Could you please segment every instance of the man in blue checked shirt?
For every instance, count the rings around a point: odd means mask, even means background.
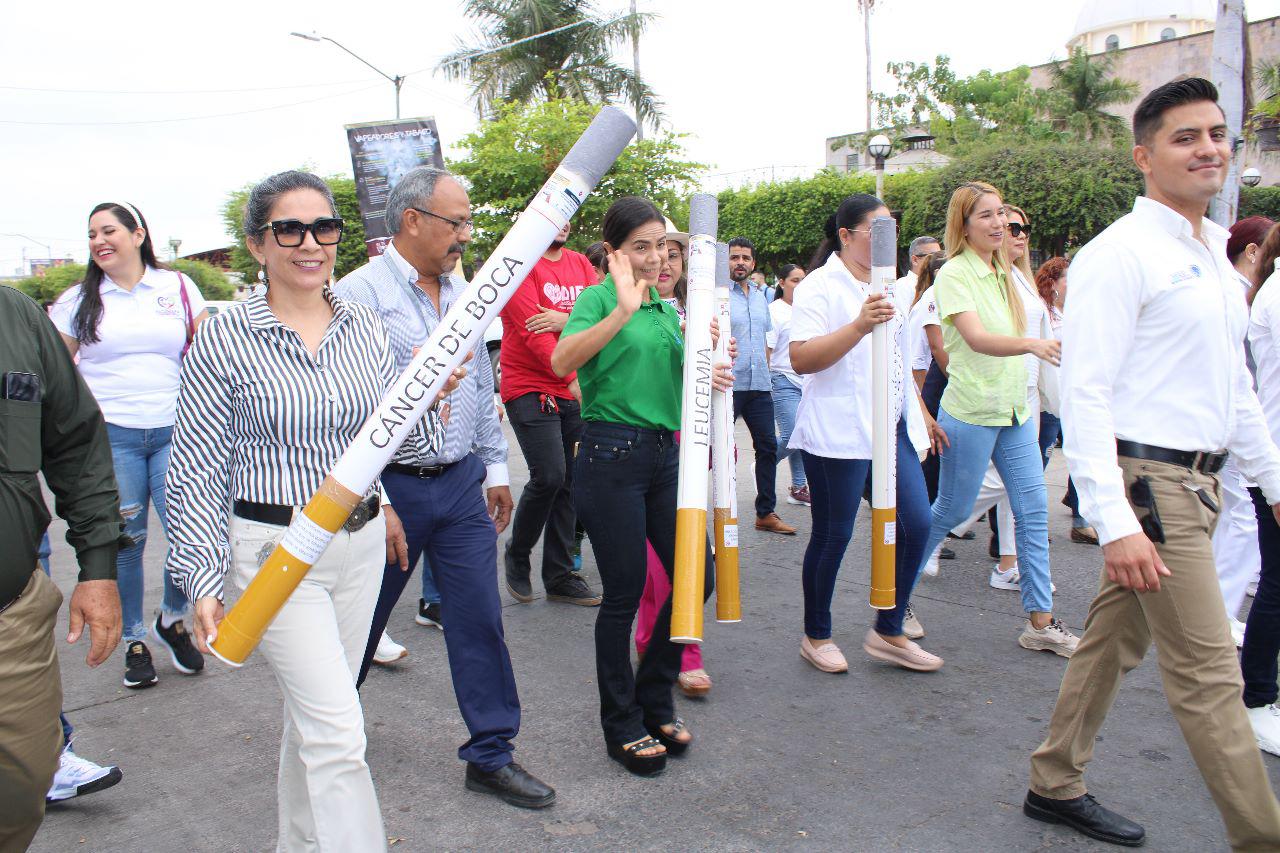
[[[467,764],[465,784],[469,790],[492,793],[512,805],[539,809],[555,802],[555,791],[512,761],[513,742],[520,725],[520,704],[504,634],[497,583],[497,536],[508,524],[513,506],[507,467],[508,447],[497,416],[490,362],[483,352],[471,360],[469,374],[448,400],[449,411],[443,450],[433,455],[413,434],[382,473],[383,489],[394,510],[387,517],[389,539],[402,524],[405,545],[390,552],[359,679],[362,684],[389,617],[420,556],[435,578],[455,695],[471,736],[458,754]],[[422,166],[409,171],[389,194],[385,222],[393,237],[382,255],[344,277],[335,288],[340,297],[371,306],[383,320],[397,368],[402,371],[465,288],[465,282],[450,275],[473,233],[468,194],[446,170]]]
[[[776,485],[777,445],[771,389],[772,383],[766,350],[766,334],[772,327],[767,295],[749,279],[755,268],[754,247],[750,240],[736,236],[729,243],[729,269],[732,282],[730,307],[732,331],[738,347],[738,355],[734,362],[734,387],[733,396],[735,420],[743,417],[751,434],[755,455],[754,470],[757,494],[755,502],[756,530],[794,536],[796,528],[783,522],[776,512]]]

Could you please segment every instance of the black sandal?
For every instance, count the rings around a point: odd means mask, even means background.
[[[641,776],[652,776],[661,773],[665,768],[667,756],[666,752],[649,755],[638,755],[640,751],[661,746],[661,742],[651,737],[646,737],[627,745],[609,743],[607,747],[608,755],[620,763],[631,773]]]
[[[668,724],[673,728],[671,733],[664,732],[661,726],[654,726],[648,729],[653,738],[657,739],[667,749],[667,753],[673,756],[681,756],[693,742],[692,738],[687,741],[678,740],[675,736],[687,730],[684,721],[678,717]]]

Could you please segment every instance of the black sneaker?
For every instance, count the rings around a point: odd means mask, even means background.
[[[126,651],[126,670],[123,680],[124,687],[135,689],[140,689],[154,686],[158,680],[152,661],[151,655],[145,644],[140,641],[134,641],[129,644]]]
[[[416,623],[425,627],[434,627],[443,630],[440,605],[437,601],[429,604],[424,599],[420,598],[418,612],[414,619]]]
[[[601,604],[602,599],[600,595],[593,593],[587,584],[579,575],[570,573],[553,587],[546,588],[546,596],[548,601],[560,601],[582,606],[597,606]]]
[[[510,541],[504,549],[504,572],[507,589],[513,598],[522,603],[531,603],[534,599],[530,579],[531,569],[528,559],[523,560],[523,565],[517,565],[516,559],[512,557]]]
[[[183,620],[177,620],[168,628],[163,627],[161,617],[157,616],[156,621],[151,625],[150,635],[169,652],[172,664],[176,669],[184,674],[191,675],[199,673],[204,667],[204,657],[195,646],[184,626]]]

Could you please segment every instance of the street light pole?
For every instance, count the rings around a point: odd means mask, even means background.
[[[635,17],[637,13],[636,0],[631,0],[630,7],[630,13],[633,22],[632,35],[634,76],[638,88],[640,78],[639,30],[635,23]],[[644,137],[643,123],[641,119],[641,107],[639,91],[637,87],[635,99],[635,112],[637,133],[636,137],[637,141],[642,141]]]
[[[395,118],[400,119],[400,96],[401,88],[406,78],[401,75],[392,76],[386,73],[335,40],[329,37],[316,34],[306,34],[298,32],[291,32],[290,35],[313,42],[328,41],[341,49],[389,81],[393,83],[395,90]]]
[[[877,134],[868,142],[867,149],[869,154],[874,158],[876,175],[876,196],[883,200],[885,162],[892,149],[892,142],[884,134]]]

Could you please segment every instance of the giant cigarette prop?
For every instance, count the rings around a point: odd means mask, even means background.
[[[396,450],[422,418],[449,377],[478,342],[558,232],[566,224],[632,138],[636,125],[622,110],[608,106],[599,113],[514,225],[398,378],[306,506],[292,521],[281,540],[221,624],[211,649],[219,659],[235,667],[243,663],[310,567],[317,561]]]
[[[902,391],[893,387],[891,369],[894,341],[889,322],[875,325],[872,334],[872,438],[872,545],[870,606],[877,609],[894,609],[896,602],[896,449],[897,425],[894,421],[895,401],[893,395]],[[896,278],[896,222],[890,217],[877,217],[871,228],[872,251],[871,294],[893,297]]]
[[[713,348],[710,327],[714,306],[718,201],[713,194],[695,194],[690,201],[690,229],[686,311],[675,557],[672,600],[671,640],[683,643],[701,643],[703,620],[708,478],[712,436]],[[722,335],[728,333],[722,325]]]
[[[713,444],[712,448],[716,585],[716,617],[718,622],[741,622],[737,507],[736,494],[736,456],[733,436],[735,423],[731,391],[713,391],[712,400]],[[727,243],[716,243],[715,309],[719,327],[719,334],[715,357],[715,364],[729,363],[729,340],[731,336],[729,252]]]

